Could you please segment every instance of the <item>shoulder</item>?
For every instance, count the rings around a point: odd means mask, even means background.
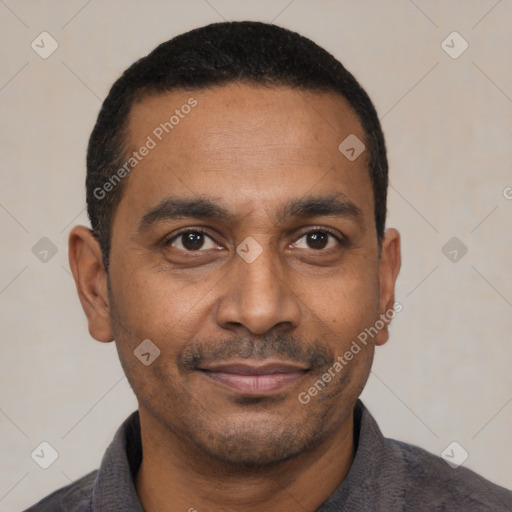
[[[405,478],[404,495],[405,503],[429,503],[429,510],[433,512],[449,510],[462,510],[474,512],[492,510],[496,512],[512,510],[512,492],[485,479],[469,469],[462,467],[453,468],[439,456],[434,455],[419,447],[406,443],[390,439],[386,439],[388,445],[402,460]]]
[[[91,509],[90,504],[92,497],[92,492],[98,471],[99,470],[95,470],[72,483],[62,488],[55,491],[41,500],[36,504],[25,510],[25,512],[87,512]]]

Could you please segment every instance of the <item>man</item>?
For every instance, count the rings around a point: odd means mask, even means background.
[[[375,347],[388,341],[388,324],[401,306],[393,297],[400,264],[399,233],[385,227],[388,166],[383,134],[373,104],[354,78],[335,58],[310,41],[287,30],[260,22],[213,24],[176,37],[130,67],[114,85],[104,103],[89,142],[87,165],[87,202],[92,228],[74,227],[69,238],[69,260],[92,336],[103,343],[115,340],[122,365],[140,406],[122,425],[103,458],[100,469],[45,498],[30,511],[266,511],[511,511],[512,494],[464,468],[452,469],[443,460],[416,447],[383,438],[371,415],[358,398],[369,376]]]

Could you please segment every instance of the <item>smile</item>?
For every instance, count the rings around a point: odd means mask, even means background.
[[[200,371],[207,377],[231,389],[243,394],[250,395],[261,395],[270,394],[284,389],[298,382],[307,372],[308,368],[296,364],[280,363],[251,364],[245,363],[233,364],[224,363],[201,368]]]

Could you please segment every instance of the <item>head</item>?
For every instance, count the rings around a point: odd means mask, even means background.
[[[368,378],[375,346],[385,342],[394,301],[394,285],[400,263],[398,233],[385,229],[387,177],[388,170],[383,133],[373,104],[352,75],[330,54],[306,38],[282,28],[257,22],[219,23],[188,32],[164,43],[133,65],[117,80],[104,102],[89,142],[87,161],[87,201],[92,230],[77,226],[70,235],[70,261],[92,336],[103,343],[115,340],[122,364],[138,400],[142,417],[159,425],[185,445],[227,463],[249,466],[277,463],[313,449],[350,419],[351,411]],[[350,158],[338,146],[349,137],[360,156]],[[375,333],[351,347],[361,334],[373,326]],[[247,373],[273,373],[268,379],[247,377]]]
[[[373,188],[375,225],[379,242],[383,239],[386,216],[386,203],[388,180],[388,167],[384,137],[376,111],[369,97],[353,76],[333,56],[310,40],[284,28],[258,22],[230,22],[214,24],[187,32],[159,45],[155,50],[129,67],[114,84],[103,104],[89,142],[87,158],[87,177],[86,184],[88,213],[93,231],[104,253],[105,265],[108,270],[112,224],[117,206],[129,181],[129,174],[137,164],[137,158],[129,162],[133,150],[129,138],[129,115],[133,106],[151,95],[178,90],[204,89],[235,82],[270,87],[282,86],[301,91],[332,92],[342,96],[357,116],[364,132],[368,170]],[[128,172],[119,179],[119,171],[124,165]]]

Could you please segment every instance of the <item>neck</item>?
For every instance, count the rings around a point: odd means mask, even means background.
[[[213,459],[186,446],[141,407],[140,411],[143,459],[136,477],[136,486],[140,501],[146,512],[169,512],[182,511],[217,512],[221,511],[266,512],[289,510],[315,510],[331,496],[347,475],[354,457],[353,412],[348,416],[340,427],[315,449],[286,461],[262,468],[236,467]]]

